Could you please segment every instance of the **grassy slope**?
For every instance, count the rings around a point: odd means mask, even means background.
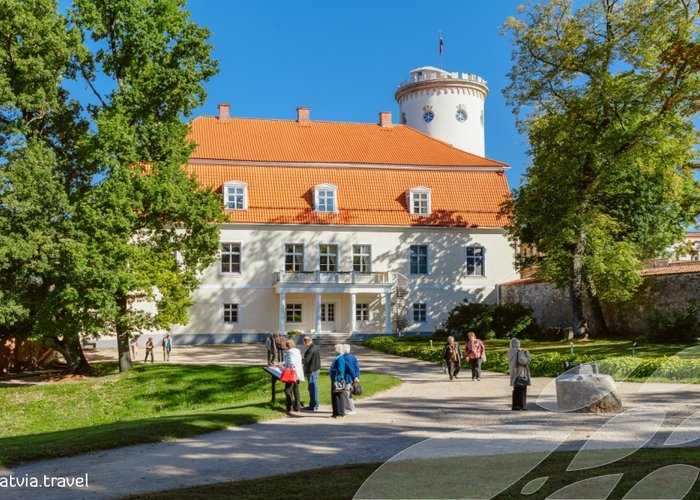
[[[113,363],[99,367],[103,375],[72,383],[55,383],[0,389],[0,465],[8,465],[27,460],[76,454],[94,450],[188,436],[221,429],[234,425],[248,424],[281,416],[282,405],[270,405],[270,376],[258,366],[249,367],[208,365],[202,366],[169,364],[141,365],[124,374],[118,374]],[[363,398],[398,384],[399,380],[389,376],[363,373]],[[330,404],[329,393],[321,388],[321,404]],[[304,400],[305,387],[301,391]],[[278,396],[279,403],[284,396]]]

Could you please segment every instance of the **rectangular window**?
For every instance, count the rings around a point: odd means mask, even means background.
[[[484,248],[479,246],[466,247],[466,257],[467,275],[472,276],[485,276],[485,255]]]
[[[425,303],[413,303],[413,322],[424,323],[427,321],[427,307]]]
[[[364,303],[357,303],[355,309],[355,317],[356,321],[360,322],[364,322],[369,321],[369,305]]]
[[[322,322],[335,322],[335,303],[322,303],[321,306],[321,318],[320,318]]]
[[[317,193],[318,209],[319,212],[335,212],[335,191],[331,189],[319,189]]]
[[[302,244],[285,244],[285,272],[303,272],[303,267],[304,253]]]
[[[428,249],[427,245],[411,245],[409,252],[410,274],[428,274]]]
[[[225,323],[239,323],[239,303],[223,303],[223,318]]]
[[[412,214],[429,214],[429,198],[430,194],[422,192],[413,192],[412,195]]]
[[[241,245],[238,243],[221,243],[221,273],[241,273]]]
[[[338,260],[338,245],[332,244],[321,244],[319,247],[319,256],[320,254],[319,268],[321,272],[337,272],[338,268],[337,264]]]
[[[226,208],[234,210],[245,210],[245,188],[242,186],[228,186],[226,189]]]
[[[291,323],[302,323],[302,304],[286,304],[286,322]]]
[[[353,245],[353,269],[355,272],[366,273],[371,272],[371,249],[370,245]]]

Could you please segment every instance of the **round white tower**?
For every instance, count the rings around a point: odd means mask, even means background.
[[[401,83],[395,94],[395,98],[399,105],[400,123],[408,125],[434,138],[449,143],[459,149],[481,156],[485,156],[484,121],[484,102],[489,90],[484,79],[476,75],[463,73],[452,73],[433,67],[427,66],[411,70],[411,78]]]

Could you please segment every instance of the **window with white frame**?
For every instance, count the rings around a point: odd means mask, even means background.
[[[424,303],[413,303],[413,321],[419,323],[425,323],[427,320],[427,305]]]
[[[286,304],[286,323],[302,323],[302,304],[298,303],[293,303],[291,304]]]
[[[319,270],[322,272],[338,272],[338,245],[334,244],[319,244]]]
[[[429,215],[431,212],[431,189],[423,187],[416,187],[409,190],[408,203],[410,214],[421,215]]]
[[[317,185],[314,190],[315,204],[315,210],[318,212],[329,212],[333,213],[338,211],[337,198],[337,187],[329,184],[325,184],[321,185]]]
[[[286,272],[303,272],[304,250],[303,244],[285,244],[285,259],[284,268]]]
[[[369,304],[365,303],[357,303],[355,307],[355,318],[357,322],[365,322],[369,321]]]
[[[484,247],[478,246],[468,246],[466,249],[466,258],[467,276],[485,276],[485,251]]]
[[[239,181],[232,181],[224,184],[223,189],[224,205],[225,209],[232,210],[247,210],[248,206],[248,189],[247,184]]]
[[[241,243],[222,243],[221,246],[220,259],[221,273],[241,274]]]
[[[226,323],[239,323],[239,303],[223,303],[223,321]]]
[[[371,272],[371,245],[352,245],[353,253],[353,268],[354,272],[367,273]]]
[[[414,275],[419,274],[428,274],[428,249],[427,245],[411,245],[409,249],[409,254],[410,274]]]

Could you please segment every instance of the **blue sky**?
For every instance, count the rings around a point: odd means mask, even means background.
[[[220,61],[220,73],[209,82],[207,104],[196,110],[195,115],[216,115],[218,103],[230,103],[232,115],[240,117],[295,119],[297,106],[310,106],[312,120],[363,122],[377,122],[379,111],[392,111],[394,123],[398,121],[398,108],[393,96],[398,84],[409,76],[409,70],[425,65],[439,66],[438,32],[442,32],[444,42],[443,65],[444,70],[478,74],[487,80],[490,91],[485,107],[486,156],[509,164],[508,178],[511,188],[517,187],[522,173],[528,162],[526,140],[517,133],[512,113],[505,103],[501,90],[508,84],[512,49],[508,37],[500,35],[500,27],[508,16],[516,14],[518,1],[446,0],[435,2],[412,0],[277,0],[271,1],[237,0],[192,0],[186,5],[196,23],[211,29],[215,57]]]

